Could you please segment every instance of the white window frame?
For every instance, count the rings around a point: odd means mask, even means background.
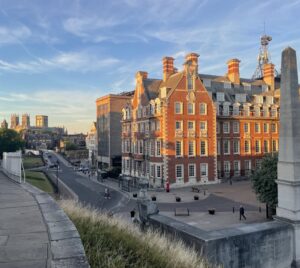
[[[205,103],[200,103],[199,106],[199,114],[202,115],[207,115],[207,104]]]
[[[223,154],[226,155],[230,155],[231,150],[230,146],[231,148],[230,140],[228,139],[224,139],[223,142]],[[228,150],[226,153],[225,146],[226,142],[228,145]]]
[[[223,124],[223,133],[226,134],[230,134],[230,122],[226,121],[224,121]],[[224,127],[227,126],[227,128]]]
[[[200,140],[200,156],[207,156],[208,154],[208,141],[206,140]],[[205,150],[205,152],[203,155],[202,150],[202,142],[204,142],[205,148],[204,146]]]
[[[208,177],[208,163],[200,163],[200,178],[203,179],[207,179]],[[203,166],[205,170],[205,174],[202,173],[202,168]]]
[[[184,178],[184,165],[182,164],[179,164],[175,165],[175,174],[176,180],[179,179],[179,180],[183,180]],[[177,168],[180,167],[181,168],[181,172],[182,174],[180,175],[183,175],[179,177],[178,175],[177,177]]]
[[[188,156],[190,157],[194,157],[195,155],[196,150],[195,146],[196,148],[195,144],[195,140],[189,140],[188,143]],[[191,154],[190,150],[190,144],[192,144],[193,148],[192,147],[193,151],[191,155],[190,152]]]
[[[190,102],[186,105],[188,106],[187,109],[188,115],[194,115],[195,113],[195,104]],[[191,104],[192,109],[191,113],[190,111],[190,106]]]
[[[236,139],[234,139],[233,142],[233,154],[237,154],[236,155],[240,154],[240,140]],[[238,148],[237,152],[235,149],[236,149],[235,145],[237,144],[237,150]]]
[[[183,103],[181,102],[175,102],[174,107],[174,113],[177,114],[183,114]],[[180,111],[177,111],[177,107],[178,109],[177,105],[179,105],[179,107]]]
[[[196,178],[196,164],[189,164],[188,167],[188,177],[191,178]],[[193,177],[190,173],[190,167],[194,166],[192,167],[194,167],[194,172]]]
[[[237,134],[240,133],[240,125],[239,121],[234,121],[233,124],[233,133]]]
[[[176,140],[175,143],[175,156],[178,157],[182,157],[183,155],[183,141],[181,140]],[[180,143],[180,154],[177,154],[177,143]]]
[[[244,153],[248,155],[249,154],[251,154],[251,140],[247,140],[249,139],[245,140],[244,141]],[[246,142],[248,142],[248,151],[246,151]]]

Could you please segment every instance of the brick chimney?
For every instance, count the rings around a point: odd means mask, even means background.
[[[230,59],[227,63],[228,69],[227,76],[230,81],[235,84],[240,84],[240,77],[239,66],[240,60],[236,59]]]
[[[174,63],[174,58],[170,57],[164,57],[163,60],[163,81],[165,81],[175,72]]]
[[[198,60],[199,54],[195,53],[192,52],[192,53],[187,54],[185,58],[185,64],[189,62],[191,62],[194,66],[196,70],[196,74],[198,74]]]
[[[274,64],[270,63],[266,64],[264,64],[263,69],[263,81],[269,86],[270,90],[274,90],[275,88],[275,82],[274,71],[275,67]]]

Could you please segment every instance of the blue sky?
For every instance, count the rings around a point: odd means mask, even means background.
[[[260,38],[264,30],[264,20],[266,27],[266,33],[273,37],[270,47],[272,59],[279,69],[281,51],[288,45],[299,51],[300,41],[300,23],[298,19],[300,8],[300,0],[280,1],[274,0],[270,1],[176,0],[153,1],[141,0],[108,1],[100,0],[54,0],[50,1],[32,0],[0,0],[0,120],[9,119],[11,113],[30,113],[33,123],[35,114],[48,114],[50,126],[66,126],[69,132],[87,132],[95,118],[95,99],[103,95],[133,89],[135,72],[139,70],[149,71],[149,77],[160,78],[162,70],[161,60],[163,56],[174,56],[176,68],[181,69],[184,55],[189,52],[200,53],[199,66],[200,73],[217,74],[222,75],[226,73],[226,61],[231,58],[239,58],[241,62],[241,77],[251,77],[255,70]]]

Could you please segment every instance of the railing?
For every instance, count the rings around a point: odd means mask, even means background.
[[[23,166],[22,157],[22,153],[23,152],[19,151],[17,152],[3,153],[2,168],[3,172],[11,179],[19,183],[25,182],[26,181],[24,168]]]

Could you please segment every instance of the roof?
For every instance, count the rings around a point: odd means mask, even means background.
[[[157,98],[159,94],[159,90],[162,80],[158,79],[150,79],[146,78],[148,79],[143,79],[143,84],[145,89],[145,93],[146,93],[149,100]]]

